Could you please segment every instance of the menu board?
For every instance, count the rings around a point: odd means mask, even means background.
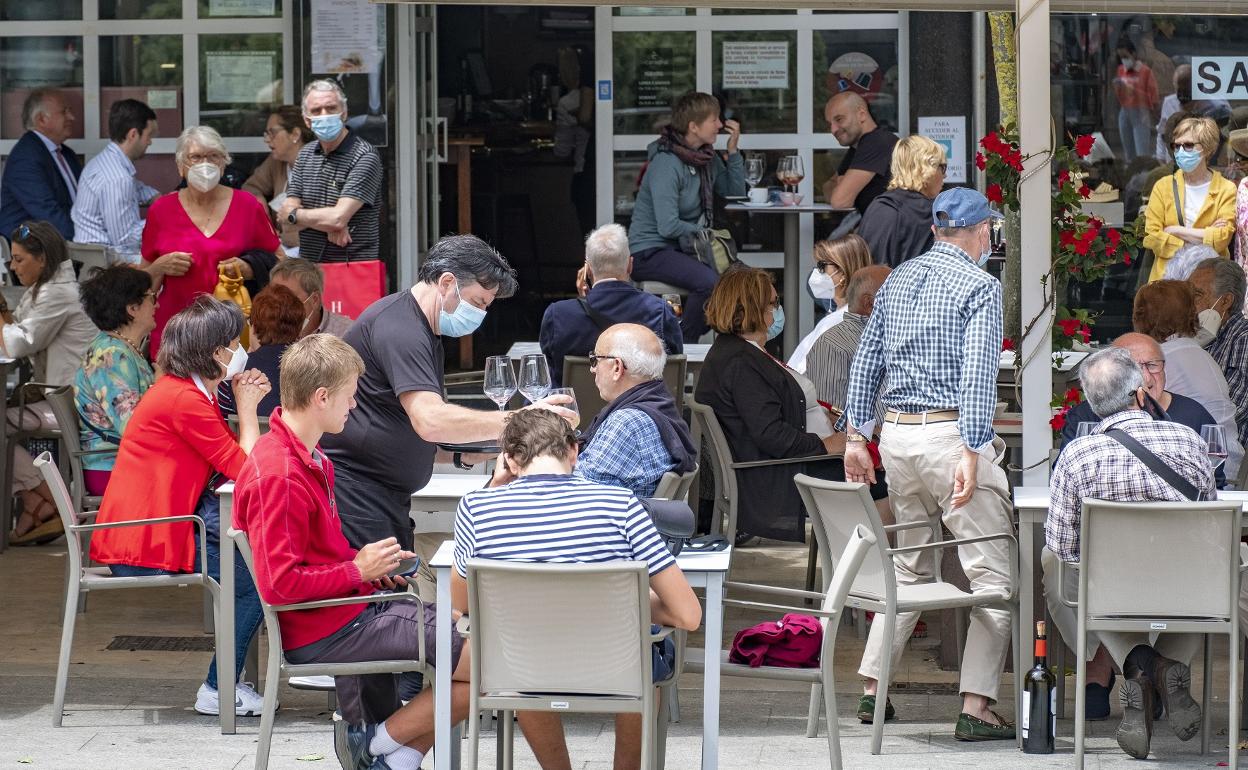
[[[673,51],[669,48],[655,48],[644,54],[640,59],[636,81],[636,107],[670,107],[671,94],[675,81],[675,72]]]

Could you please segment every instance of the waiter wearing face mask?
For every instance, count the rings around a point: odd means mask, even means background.
[[[512,296],[517,286],[515,274],[504,258],[486,243],[473,235],[447,236],[433,246],[419,268],[417,285],[376,301],[364,311],[343,337],[360,355],[365,366],[345,428],[340,434],[326,434],[320,443],[334,464],[336,498],[343,531],[353,548],[394,536],[405,551],[413,550],[413,528],[409,517],[410,495],[429,483],[439,444],[489,444],[498,438],[509,412],[470,409],[449,403],[444,396],[444,352],[441,338],[470,335],[481,325],[493,300]],[[575,422],[576,414],[554,404],[567,403],[570,397],[557,394],[537,403]]]
[[[376,149],[345,127],[347,116],[347,99],[338,84],[330,80],[314,80],[306,87],[303,99],[304,121],[319,141],[305,143],[289,173],[286,199],[278,213],[279,218],[299,229],[299,257],[320,262],[335,262],[378,259],[382,178],[382,164]]]

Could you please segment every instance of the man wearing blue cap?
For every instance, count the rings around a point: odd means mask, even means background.
[[[886,411],[880,434],[880,454],[889,482],[889,498],[898,525],[924,523],[938,514],[955,538],[1002,537],[959,546],[958,553],[974,594],[1010,594],[1010,552],[1005,534],[1012,534],[1008,482],[1000,461],[1005,447],[992,428],[1002,336],[1002,292],[1000,282],[982,269],[989,255],[991,220],[1001,218],[978,191],[955,187],[939,194],[933,203],[934,244],[929,251],[899,265],[882,285],[850,371],[846,420],[847,443],[844,459],[847,482],[875,482],[875,469],[865,443],[875,430],[875,404],[883,381],[882,403]],[[1014,739],[1014,726],[989,708],[996,700],[1010,637],[1010,614],[1004,603],[998,608],[975,607],[971,613],[962,662],[960,688],[965,702],[954,732],[959,741]],[[889,650],[885,650],[886,624],[878,614],[871,629],[859,672],[867,680],[857,714],[863,722],[894,717],[892,703],[876,704],[877,680],[895,670],[918,617],[918,613],[898,614]],[[896,555],[899,584],[931,583],[937,570],[932,551]],[[921,545],[930,541],[930,529],[922,527],[897,532],[897,547]],[[886,654],[891,656],[887,672],[882,671]]]

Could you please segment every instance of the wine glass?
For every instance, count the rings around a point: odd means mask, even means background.
[[[805,177],[804,164],[801,156],[793,155],[791,157],[789,177],[795,193],[797,192],[797,188]]]
[[[1222,426],[1217,424],[1206,424],[1201,426],[1200,431],[1201,438],[1207,444],[1207,451],[1212,467],[1216,470],[1227,459],[1227,450],[1224,430]]]
[[[750,187],[756,187],[762,179],[765,169],[765,163],[764,158],[757,156],[751,156],[747,158],[745,168],[745,175]]]
[[[681,296],[679,294],[672,293],[662,295],[663,301],[670,307],[677,318],[680,318],[682,314]]]
[[[781,184],[784,190],[787,191],[790,183],[790,173],[792,156],[786,156],[779,159],[776,173],[777,179]]]
[[[1099,423],[1092,421],[1080,421],[1077,427],[1076,437],[1083,437],[1091,434],[1093,430]]]
[[[513,397],[517,390],[516,380],[510,357],[505,355],[489,356],[485,363],[483,389],[486,396],[497,405],[501,412],[507,403]]]
[[[528,354],[523,356],[520,366],[519,385],[519,391],[531,404],[547,396],[551,386],[551,382],[548,365],[544,354]]]
[[[568,403],[558,405],[576,413],[579,422],[580,414],[574,389],[569,387],[560,387],[551,389],[548,395],[568,395],[572,400]]]

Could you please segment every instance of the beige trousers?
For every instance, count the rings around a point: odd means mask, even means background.
[[[897,524],[925,521],[938,514],[955,539],[1013,532],[1007,476],[999,464],[1005,448],[1000,438],[995,439],[991,450],[980,455],[977,465],[976,489],[970,501],[959,509],[952,509],[953,474],[964,447],[955,421],[923,425],[896,424],[884,422],[880,444],[883,465],[887,473],[890,502]],[[996,700],[1011,634],[1009,610],[977,607],[971,611],[960,675],[960,691]],[[1009,548],[1005,539],[958,546],[958,555],[973,593],[995,592],[1005,596],[1009,590],[1011,566]],[[933,581],[937,568],[932,552],[895,556],[899,586]],[[884,622],[872,624],[858,674],[879,680],[883,653]],[[905,646],[918,620],[918,613],[898,613],[890,669],[895,673]],[[929,528],[896,532],[898,547],[921,545],[932,540]]]

